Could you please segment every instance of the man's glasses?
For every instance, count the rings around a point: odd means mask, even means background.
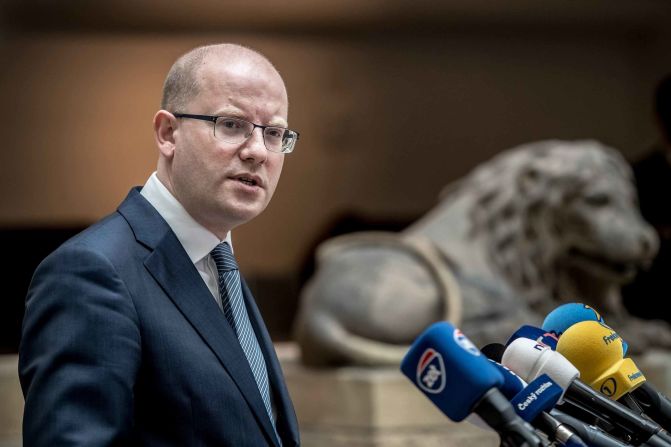
[[[255,128],[260,128],[262,130],[263,138],[266,149],[272,152],[283,153],[290,153],[292,152],[299,137],[299,133],[295,131],[281,127],[259,125],[242,119],[222,116],[203,115],[179,113],[172,113],[177,118],[181,118],[194,119],[213,122],[214,137],[227,143],[240,144],[247,140],[252,134]]]

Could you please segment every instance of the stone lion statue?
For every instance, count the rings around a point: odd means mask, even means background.
[[[398,364],[410,344],[429,324],[444,319],[456,324],[479,346],[493,342],[503,343],[522,324],[540,325],[545,315],[562,302],[584,302],[603,312],[607,322],[618,330],[634,349],[642,350],[652,344],[671,347],[671,332],[665,322],[641,322],[627,314],[620,300],[620,286],[634,278],[637,271],[649,264],[659,247],[655,232],[639,215],[630,167],[617,151],[595,141],[548,141],[526,144],[499,154],[444,190],[440,204],[401,233],[355,233],[326,241],[317,250],[317,270],[303,290],[294,332],[307,365],[373,365]]]

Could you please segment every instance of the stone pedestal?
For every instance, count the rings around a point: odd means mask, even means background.
[[[334,369],[313,369],[302,366],[299,362],[297,348],[293,345],[278,345],[278,350],[291,396],[297,413],[304,447],[442,447],[472,445],[486,447],[499,445],[498,436],[490,431],[479,428],[467,422],[453,423],[445,416],[395,368],[368,368],[350,367]]]
[[[646,381],[654,385],[657,390],[671,397],[671,351],[656,350],[648,352],[645,355],[633,357],[632,358],[636,364],[646,377]]]
[[[18,376],[18,356],[14,355],[0,355],[0,447],[19,447],[21,444],[21,427],[24,402],[20,387]]]

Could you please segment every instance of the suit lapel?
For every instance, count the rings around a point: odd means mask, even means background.
[[[271,388],[274,392],[274,397],[278,415],[276,423],[277,429],[283,439],[284,447],[288,447],[292,445],[298,446],[300,444],[297,419],[295,413],[283,376],[280,364],[277,358],[272,341],[268,333],[252,294],[243,278],[242,280],[242,288],[251,322],[260,344],[267,367]],[[293,444],[287,444],[288,440]]]
[[[136,191],[132,191],[119,209],[131,226],[138,240],[153,250],[145,260],[145,266],[170,299],[195,329],[218,358],[225,369],[236,384],[272,443],[277,446],[275,434],[247,360],[237,338],[190,259],[177,238],[166,223],[148,202]]]

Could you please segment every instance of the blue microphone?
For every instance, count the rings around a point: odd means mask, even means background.
[[[522,446],[526,447],[546,445],[530,425],[518,416],[508,400],[498,389],[504,382],[503,376],[468,338],[458,329],[446,322],[440,322],[432,325],[417,338],[401,362],[401,371],[421,391],[450,419],[459,423],[471,413],[476,413],[491,427],[499,433],[503,446]]]
[[[511,336],[506,343],[506,347],[515,340],[519,338],[525,338],[530,339],[548,346],[553,350],[556,350],[556,346],[558,341],[558,336],[551,332],[543,329],[528,325],[523,325],[514,333]]]
[[[567,303],[556,308],[547,315],[542,325],[542,329],[555,334],[559,337],[570,327],[577,323],[584,321],[596,321],[603,324],[607,324],[599,312],[595,309],[587,305],[580,303]],[[628,344],[622,339],[623,356],[627,354]],[[554,350],[556,346],[555,342],[555,347],[551,348]]]
[[[570,427],[548,414],[560,400],[563,394],[563,389],[546,374],[541,374],[510,400],[516,413],[524,420],[546,433],[549,439],[565,447],[588,447],[581,438]]]
[[[532,382],[528,384],[510,369],[490,359],[491,363],[499,370],[504,378],[504,382],[500,389],[504,396],[509,399],[516,413],[528,422],[545,433],[551,441],[555,441],[564,447],[586,447],[580,437],[564,424],[547,413],[556,405],[563,393],[563,389],[546,374],[541,375]]]
[[[539,416],[543,412],[549,412],[558,402],[563,394],[563,389],[546,374],[541,374],[510,400],[517,414],[527,422],[531,422]]]

